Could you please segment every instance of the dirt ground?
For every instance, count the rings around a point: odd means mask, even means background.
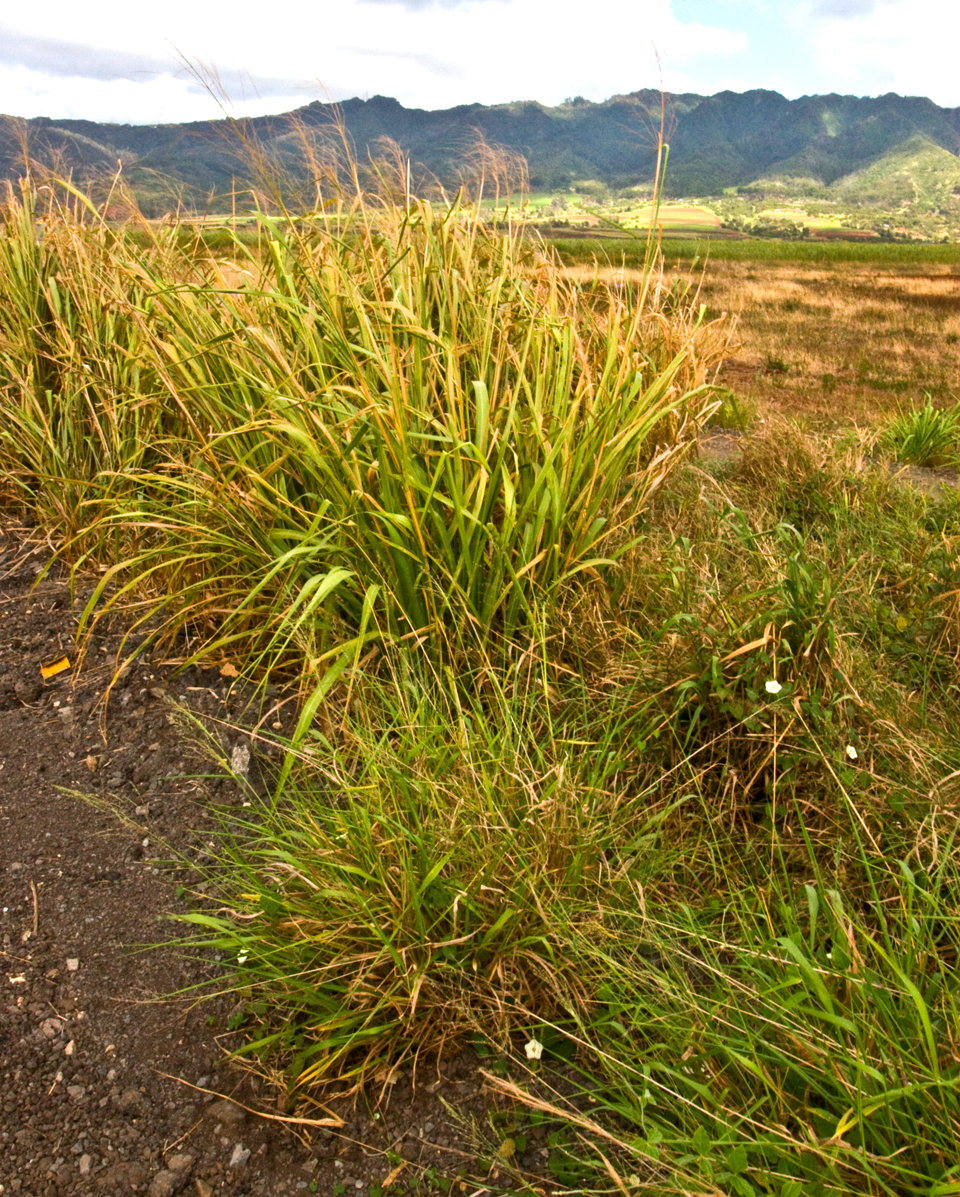
[[[278,1121],[277,1090],[225,1061],[237,1039],[227,1026],[233,1004],[225,997],[199,1003],[183,992],[217,975],[214,956],[166,948],[144,950],[179,933],[167,916],[184,910],[177,887],[201,880],[190,866],[206,853],[218,806],[243,800],[233,780],[210,777],[211,765],[186,743],[172,713],[174,703],[221,722],[225,751],[245,742],[251,716],[235,686],[214,671],[189,670],[174,676],[144,658],[115,685],[105,717],[100,697],[112,674],[118,643],[116,631],[90,645],[84,667],[43,680],[39,667],[65,654],[75,664],[77,618],[65,573],[56,568],[38,582],[52,550],[37,530],[8,516],[0,524],[0,1184],[2,1195],[210,1194],[223,1191],[260,1197],[303,1192],[379,1194],[384,1191],[465,1193],[548,1192],[549,1121],[504,1144],[515,1131],[505,1100],[489,1087],[471,1048],[401,1078],[381,1094],[331,1098],[328,1109],[343,1125],[321,1129]]]

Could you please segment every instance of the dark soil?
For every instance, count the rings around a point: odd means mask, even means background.
[[[545,1170],[551,1126],[543,1121],[521,1136],[504,1101],[486,1087],[478,1058],[469,1048],[402,1076],[382,1092],[331,1098],[328,1108],[344,1122],[335,1131],[276,1122],[278,1090],[226,1060],[239,1040],[227,1027],[233,1005],[226,996],[199,1003],[185,991],[217,976],[217,960],[209,953],[144,948],[184,933],[167,916],[185,910],[178,887],[201,881],[191,864],[202,860],[218,816],[213,807],[240,803],[243,795],[185,740],[175,713],[176,703],[212,720],[226,752],[251,739],[241,728],[264,714],[268,727],[288,731],[293,703],[268,711],[244,709],[244,693],[215,670],[174,673],[143,658],[114,685],[105,710],[101,697],[113,676],[119,643],[118,627],[87,644],[84,665],[43,681],[39,666],[65,654],[76,665],[77,605],[72,607],[67,574],[56,566],[38,581],[53,552],[39,531],[8,517],[0,528],[0,1194],[209,1194],[367,1193],[375,1197],[388,1179],[391,1191],[483,1193],[551,1190],[537,1175]]]

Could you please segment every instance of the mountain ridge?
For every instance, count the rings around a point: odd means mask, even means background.
[[[473,104],[438,110],[410,109],[390,97],[353,98],[338,104],[312,103],[291,112],[261,117],[167,125],[117,125],[78,120],[3,118],[0,124],[0,169],[9,179],[23,173],[24,151],[41,161],[53,159],[82,178],[116,171],[118,160],[135,185],[164,180],[197,196],[228,191],[243,175],[243,142],[252,138],[290,165],[303,164],[296,132],[325,130],[340,119],[361,160],[374,150],[379,138],[392,138],[413,162],[446,184],[454,182],[466,151],[480,136],[526,157],[532,186],[538,190],[560,190],[591,179],[613,187],[637,186],[651,181],[662,95],[648,88],[596,102],[576,98],[552,107],[528,100],[489,106]],[[669,93],[664,97],[670,160],[666,189],[672,195],[714,195],[771,177],[811,181],[825,188],[865,170],[917,137],[957,159],[960,152],[960,108],[941,108],[925,97],[813,95],[790,100],[774,91],[755,89],[747,92]]]

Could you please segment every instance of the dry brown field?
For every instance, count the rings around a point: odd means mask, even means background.
[[[722,368],[719,381],[759,410],[804,417],[817,425],[875,422],[890,412],[930,395],[936,406],[948,405],[960,399],[960,267],[936,264],[925,266],[865,263],[742,262],[716,261],[693,273],[685,263],[673,271],[697,286],[711,316],[725,311],[736,319],[735,341],[740,345]]]
[[[717,378],[742,403],[745,411],[761,416],[771,413],[799,417],[820,429],[854,423],[876,423],[892,412],[930,397],[936,406],[948,406],[960,399],[960,266],[934,263],[926,265],[859,262],[730,261],[718,259],[692,269],[689,261],[667,260],[664,281],[668,287],[678,278],[688,283],[706,307],[709,320],[725,314],[730,322],[731,351]],[[640,279],[637,270],[605,268],[598,273],[630,283]],[[596,267],[583,264],[567,268],[585,280],[597,276]]]

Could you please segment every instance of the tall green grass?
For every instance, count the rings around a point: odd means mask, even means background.
[[[201,239],[185,243],[176,227],[114,229],[76,193],[49,191],[42,212],[30,187],[8,197],[0,239],[2,459],[9,484],[70,547],[74,561],[109,566],[91,605],[135,600],[169,639],[188,633],[193,654],[236,655],[261,672],[281,664],[313,674],[328,653],[353,634],[416,638],[440,656],[451,641],[510,641],[576,575],[607,568],[628,542],[636,512],[692,439],[711,399],[703,384],[722,343],[696,310],[662,313],[654,262],[636,291],[581,294],[550,255],[536,252],[517,231],[489,231],[473,209],[373,194],[335,195],[314,218],[259,218],[259,245],[234,240],[232,257],[210,258]]]
[[[32,508],[79,568],[103,567],[85,619],[119,607],[181,657],[233,658],[253,677],[278,669],[302,680],[306,702],[266,799],[250,793],[249,819],[225,821],[207,892],[217,903],[188,916],[203,942],[226,952],[248,1059],[299,1101],[335,1078],[363,1084],[401,1062],[474,1034],[495,1046],[508,1077],[489,1081],[553,1122],[589,1192],[946,1195],[960,1191],[956,893],[960,504],[915,494],[873,464],[876,437],[823,440],[771,420],[745,438],[739,459],[713,474],[695,460],[695,430],[716,401],[706,386],[726,335],[664,286],[650,251],[636,289],[581,289],[516,230],[489,230],[474,209],[415,201],[382,172],[380,191],[332,191],[321,218],[258,216],[257,234],[216,257],[176,226],[112,225],[70,188],[8,196],[0,238],[0,450],[9,497]],[[548,1091],[556,1058],[575,1060],[585,1095]],[[533,1038],[544,1050],[538,1066],[523,1051]]]
[[[503,1061],[487,1080],[551,1127],[557,1181],[592,1175],[584,1194],[618,1187],[661,1194],[947,1194],[957,1191],[960,1136],[957,884],[957,685],[960,504],[926,499],[872,465],[872,438],[828,443],[781,424],[749,437],[742,457],[714,478],[693,465],[657,492],[642,539],[620,560],[615,583],[571,590],[522,655],[473,679],[473,702],[423,659],[391,649],[330,696],[329,725],[300,743],[287,785],[245,828],[224,828],[220,864],[209,873],[220,914],[194,914],[210,945],[228,953],[249,1043],[243,1054],[295,1096],[334,1077],[364,1078],[472,1033],[494,1043]],[[553,1065],[575,1059],[584,1092],[551,1091]],[[539,1065],[524,1053],[531,1038],[544,1046]]]

